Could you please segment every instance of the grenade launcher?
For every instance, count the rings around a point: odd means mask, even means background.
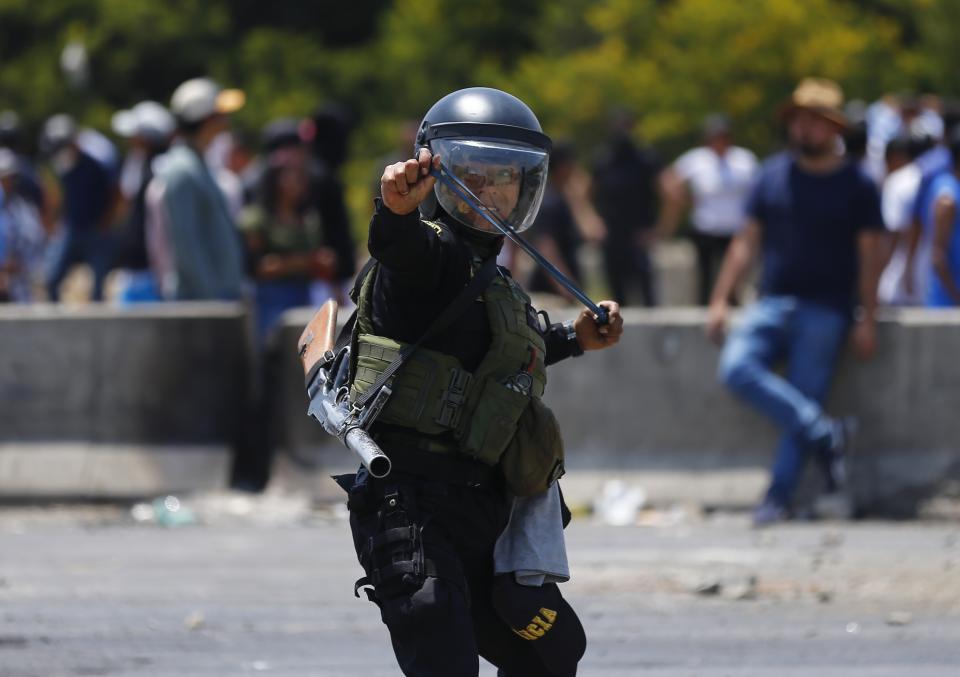
[[[338,304],[332,298],[321,306],[302,333],[297,347],[305,371],[307,394],[310,401],[308,414],[316,419],[328,434],[334,436],[357,456],[373,477],[383,477],[390,473],[391,462],[366,430],[377,416],[391,394],[390,388],[384,385],[373,399],[362,410],[351,405],[347,380],[350,364],[350,344],[336,348],[336,338]]]

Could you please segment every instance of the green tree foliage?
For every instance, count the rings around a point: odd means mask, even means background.
[[[605,111],[616,105],[628,106],[641,115],[643,133],[648,139],[675,147],[691,142],[705,114],[723,110],[740,123],[742,139],[763,151],[776,146],[775,111],[803,75],[820,75],[841,81],[849,95],[873,98],[890,87],[904,87],[911,81],[909,53],[900,42],[900,26],[883,16],[859,11],[852,5],[824,0],[744,0],[734,3],[719,3],[712,0],[678,0],[674,2],[605,0],[583,4],[581,47],[552,53],[549,44],[523,61],[511,81],[532,99],[554,128],[588,142],[595,139]],[[561,16],[560,32],[571,31],[574,17]]]
[[[884,92],[908,89],[960,97],[959,54],[960,3],[950,0],[595,0],[358,0],[345,3],[286,0],[0,0],[0,107],[18,109],[32,132],[53,112],[66,111],[106,131],[112,111],[148,97],[165,102],[179,81],[205,73],[248,92],[248,105],[237,117],[237,124],[250,132],[279,115],[307,115],[323,102],[342,102],[357,115],[353,158],[345,174],[358,227],[364,227],[376,159],[396,145],[398,123],[419,117],[433,101],[450,90],[471,85],[494,85],[516,93],[534,106],[549,134],[573,138],[586,150],[602,139],[609,110],[626,106],[640,115],[640,133],[670,155],[694,141],[704,114],[724,110],[736,120],[741,140],[764,154],[778,145],[777,108],[803,75],[821,75],[839,80],[850,97],[872,100]],[[87,88],[71,89],[59,68],[62,49],[70,42],[83,43],[90,56],[91,81]]]

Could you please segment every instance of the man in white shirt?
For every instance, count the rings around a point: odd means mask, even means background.
[[[878,291],[878,298],[884,305],[922,305],[925,298],[927,275],[931,265],[931,248],[929,235],[922,235],[916,251],[912,278],[908,284],[907,277],[909,252],[908,233],[913,219],[914,205],[922,178],[922,170],[913,160],[929,146],[916,139],[899,136],[888,142],[885,155],[888,173],[882,185],[881,205],[884,223],[887,229],[893,236],[891,256],[881,276]]]
[[[733,145],[730,121],[724,115],[710,115],[704,124],[704,145],[690,150],[679,157],[663,174],[661,180],[665,198],[660,227],[662,233],[674,232],[686,205],[692,206],[691,221],[694,229],[693,240],[697,250],[699,279],[698,290],[699,303],[706,306],[718,272],[729,244],[744,221],[744,204],[757,172],[758,164],[756,156],[749,150]]]

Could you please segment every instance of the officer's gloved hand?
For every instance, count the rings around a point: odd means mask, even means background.
[[[434,168],[440,169],[440,155],[432,156],[429,150],[424,148],[419,151],[418,158],[396,163],[386,167],[381,178],[381,197],[384,205],[392,212],[399,215],[409,214],[418,208],[419,204],[428,196],[433,189],[436,179],[428,174],[432,163]]]
[[[613,301],[601,301],[598,305],[607,309],[609,319],[607,324],[599,325],[595,314],[587,309],[583,310],[574,322],[574,328],[578,342],[584,351],[604,349],[615,345],[619,340],[623,332],[623,319],[620,313],[620,305]]]

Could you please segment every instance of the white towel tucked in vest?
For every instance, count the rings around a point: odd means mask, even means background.
[[[518,584],[537,587],[547,583],[560,583],[569,580],[570,576],[563,531],[559,488],[556,482],[542,494],[529,497],[514,497],[509,523],[496,542],[494,553],[495,574],[514,573]]]

